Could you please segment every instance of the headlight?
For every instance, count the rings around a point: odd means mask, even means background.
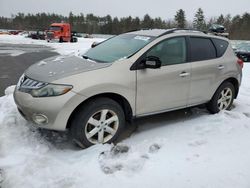
[[[48,83],[34,80],[24,75],[22,75],[17,85],[17,89],[22,92],[28,93],[32,95],[34,97],[48,97],[57,96],[65,94],[71,90],[74,87],[70,85],[52,84]]]
[[[59,85],[53,84],[49,84],[39,89],[32,89],[27,93],[29,93],[34,97],[48,97],[57,96],[65,94],[70,91],[73,87],[74,86],[68,85]]]

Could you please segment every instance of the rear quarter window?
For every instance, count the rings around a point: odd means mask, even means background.
[[[192,62],[197,61],[201,61],[206,60],[213,59],[217,57],[216,52],[216,51],[215,47],[210,38],[194,37],[190,37],[190,50],[191,54],[190,55],[190,59]]]
[[[221,39],[218,39],[212,38],[212,40],[216,48],[217,52],[217,57],[222,57],[224,54],[227,48],[228,48],[229,42]]]

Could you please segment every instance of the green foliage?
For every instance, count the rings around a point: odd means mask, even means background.
[[[176,27],[179,28],[185,28],[186,26],[186,21],[185,14],[184,10],[180,9],[181,10],[178,10],[175,16]]]
[[[244,13],[242,16],[238,15],[234,17],[233,17],[230,28],[229,32],[230,36],[230,38],[234,39],[243,40],[250,40],[250,14],[248,13]]]
[[[12,18],[0,17],[0,28],[3,29],[29,30],[46,30],[51,23],[62,22],[68,22],[72,25],[72,30],[74,31],[91,34],[95,33],[96,34],[100,33],[103,34],[119,34],[128,31],[133,30],[137,30],[143,28],[167,28],[166,23],[159,18],[152,19],[147,13],[141,21],[139,17],[132,18],[131,16],[118,19],[117,16],[113,18],[109,15],[103,17],[99,17],[92,14],[85,15],[81,13],[80,15],[74,15],[71,11],[68,17],[63,16],[55,14],[37,13],[39,14],[27,14],[19,13],[16,15],[12,15]]]
[[[224,24],[225,20],[223,14],[222,14],[218,17],[217,22],[217,24],[222,25]]]
[[[129,31],[134,30],[145,28],[157,28],[164,29],[177,27],[182,28],[188,27],[190,28],[192,27],[199,30],[206,30],[213,24],[219,24],[224,25],[227,30],[231,39],[235,39],[250,40],[250,13],[245,13],[242,15],[237,15],[232,18],[230,14],[224,15],[221,14],[219,17],[215,17],[211,18],[206,22],[203,10],[199,8],[194,16],[193,25],[186,21],[185,14],[184,10],[181,9],[177,11],[174,20],[168,19],[163,21],[160,17],[156,18],[152,18],[147,14],[141,19],[138,17],[133,18],[131,16],[120,18],[115,17],[113,18],[109,15],[103,17],[99,17],[92,14],[85,14],[81,13],[78,15],[74,15],[71,11],[68,16],[61,16],[63,15],[45,13],[29,14],[18,13],[17,15],[12,15],[11,18],[0,17],[0,29],[31,30],[46,30],[51,23],[62,22],[69,22],[72,26],[72,30],[74,31],[91,34],[118,34]]]
[[[206,30],[206,25],[204,13],[202,9],[200,8],[199,8],[196,13],[194,17],[193,23],[193,27],[198,30]]]

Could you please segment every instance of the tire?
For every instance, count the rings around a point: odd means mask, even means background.
[[[63,38],[61,37],[60,36],[59,43],[63,43]]]
[[[107,98],[97,98],[88,102],[78,109],[76,113],[75,113],[71,122],[70,132],[74,142],[80,146],[80,147],[85,148],[97,144],[111,143],[117,140],[123,130],[125,126],[125,117],[124,112],[122,108],[118,103],[111,99]]]
[[[232,83],[228,82],[225,82],[221,84],[221,85],[216,91],[214,95],[210,101],[207,105],[207,108],[209,112],[213,114],[217,113],[222,110],[230,110],[232,106],[233,101],[235,97],[235,88]]]
[[[78,39],[74,37],[72,37],[70,41],[72,43],[74,43],[78,41]]]

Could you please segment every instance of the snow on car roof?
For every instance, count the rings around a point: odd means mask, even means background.
[[[146,30],[141,30],[129,32],[130,34],[143,35],[157,37],[165,33],[166,32],[172,30],[170,29],[144,29]]]

